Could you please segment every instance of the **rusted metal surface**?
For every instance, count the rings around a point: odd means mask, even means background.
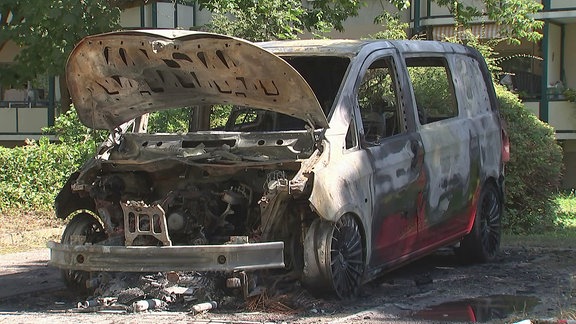
[[[91,271],[114,271],[137,272],[172,271],[223,271],[267,269],[284,267],[283,254],[283,242],[271,242],[248,244],[206,245],[190,246],[174,246],[160,247],[140,246],[136,247],[85,245],[66,245],[49,241],[48,246],[51,250],[51,257],[49,264],[58,268]]]
[[[126,246],[130,246],[134,245],[134,241],[139,237],[146,236],[151,236],[155,238],[163,244],[163,246],[171,246],[172,242],[168,236],[168,228],[166,222],[166,216],[164,211],[161,206],[157,205],[150,206],[142,202],[129,201],[125,203],[121,203],[124,215],[125,232],[124,233]]]
[[[112,129],[121,124],[148,112],[172,108],[179,105],[190,105],[226,103],[279,111],[300,118],[320,127],[327,127],[327,121],[312,90],[300,75],[289,65],[278,57],[246,41],[226,36],[190,31],[180,31],[172,33],[150,30],[111,33],[88,37],[81,41],[72,52],[67,64],[67,80],[71,95],[80,119],[87,126],[98,129]]]

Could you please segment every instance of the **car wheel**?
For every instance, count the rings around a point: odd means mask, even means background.
[[[104,240],[106,237],[102,226],[95,217],[87,213],[82,213],[75,215],[66,227],[62,235],[61,244],[84,244],[89,243],[93,244]],[[62,276],[64,281],[69,288],[83,292],[90,292],[86,284],[90,277],[90,273],[85,271],[71,270],[61,270]]]
[[[457,251],[462,260],[466,262],[485,262],[492,261],[496,256],[499,249],[501,234],[501,219],[503,207],[501,194],[493,184],[487,184],[482,190],[478,200],[474,224],[471,231],[462,241],[460,247]]]
[[[316,295],[335,294],[342,299],[355,297],[358,293],[361,285],[364,272],[364,246],[358,223],[352,215],[346,214],[339,219],[336,223],[324,221],[318,219],[313,222],[306,236],[304,248],[304,269],[303,282],[310,292]]]

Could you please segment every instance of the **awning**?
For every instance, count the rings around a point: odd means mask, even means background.
[[[472,32],[472,34],[481,39],[489,39],[498,38],[502,35],[500,35],[499,27],[495,24],[478,24],[474,25],[470,25],[468,29]],[[433,26],[432,31],[432,36],[434,40],[443,40],[449,37],[453,37],[456,35],[460,35],[461,37],[465,37],[465,32],[466,28],[461,27],[457,27],[453,25],[445,25],[443,26]]]

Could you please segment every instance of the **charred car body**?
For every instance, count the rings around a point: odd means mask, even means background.
[[[507,152],[506,137],[502,129],[491,80],[482,57],[470,48],[453,44],[423,41],[362,41],[340,40],[281,41],[253,44],[240,39],[214,34],[174,30],[113,32],[84,38],[73,51],[67,64],[67,80],[80,120],[89,127],[110,130],[110,137],[100,148],[97,156],[72,175],[56,199],[56,213],[61,219],[74,215],[64,232],[61,243],[50,242],[52,265],[62,268],[67,283],[82,286],[92,271],[221,271],[232,275],[261,269],[286,268],[317,292],[334,293],[341,297],[354,296],[362,282],[443,246],[456,245],[463,256],[479,261],[491,260],[498,250],[503,199],[504,164]],[[181,133],[146,133],[147,113],[190,106],[189,130]],[[210,128],[212,106],[225,105],[230,113],[226,125]]]

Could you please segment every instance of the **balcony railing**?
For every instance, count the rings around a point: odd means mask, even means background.
[[[42,134],[42,128],[51,125],[51,115],[49,106],[47,102],[9,101],[0,101],[0,135],[38,135]]]

